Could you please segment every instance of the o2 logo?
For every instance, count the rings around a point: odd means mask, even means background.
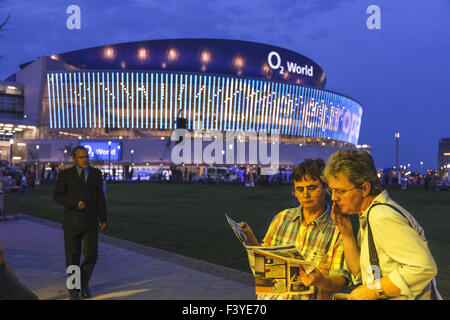
[[[306,75],[310,77],[313,77],[314,72],[313,70],[313,66],[309,66],[306,64],[303,66],[298,65],[294,62],[286,61],[286,67],[287,71],[293,73],[301,75]],[[269,65],[272,69],[277,70],[279,69],[280,74],[284,76],[285,68],[282,64],[282,60],[281,57],[279,53],[275,51],[272,51],[268,54],[267,61]]]

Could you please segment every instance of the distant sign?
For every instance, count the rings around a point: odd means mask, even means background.
[[[108,141],[91,141],[80,141],[78,145],[85,147],[88,152],[90,161],[118,161],[122,160],[121,156],[122,142],[111,141],[111,146],[108,145]],[[109,158],[109,151],[111,152],[111,156]]]

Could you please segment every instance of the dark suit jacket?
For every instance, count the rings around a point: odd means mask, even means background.
[[[56,202],[64,206],[64,212],[63,229],[70,229],[82,230],[91,229],[97,229],[99,222],[106,222],[106,203],[103,188],[102,174],[100,170],[89,166],[88,177],[87,181],[83,183],[78,174],[76,166],[64,170],[59,173],[53,197]],[[79,200],[85,201],[86,206],[85,210],[77,210]]]

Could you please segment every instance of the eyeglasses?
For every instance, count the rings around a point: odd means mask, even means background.
[[[333,189],[327,186],[326,189],[327,192],[331,197],[333,193],[337,194],[338,196],[342,196],[346,193],[354,189],[358,188],[363,184],[359,184],[347,190],[345,190]]]

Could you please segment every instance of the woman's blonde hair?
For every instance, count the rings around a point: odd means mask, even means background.
[[[350,182],[356,186],[358,186],[366,182],[370,182],[371,188],[369,195],[378,195],[382,190],[377,173],[374,161],[370,154],[364,151],[354,150],[341,150],[332,154],[328,161],[322,174],[322,180],[327,183],[330,177],[336,177],[339,173],[344,175]]]

